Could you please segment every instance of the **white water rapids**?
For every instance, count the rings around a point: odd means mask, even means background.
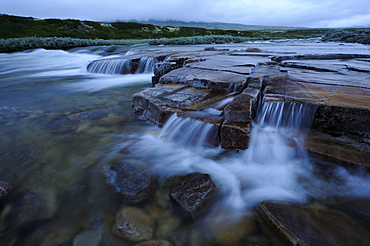
[[[370,197],[370,175],[360,170],[352,171],[333,165],[318,170],[315,163],[309,158],[304,146],[305,135],[309,133],[310,118],[316,109],[304,105],[285,103],[266,103],[261,106],[250,136],[249,149],[237,152],[203,144],[217,133],[213,125],[195,120],[172,116],[162,129],[141,120],[132,113],[132,95],[151,86],[151,60],[142,60],[140,70],[144,74],[129,74],[91,73],[87,71],[87,64],[93,60],[102,60],[110,57],[93,54],[92,50],[85,53],[75,53],[58,50],[38,50],[0,55],[0,180],[11,184],[15,196],[23,190],[35,187],[41,188],[48,194],[55,195],[55,204],[49,205],[57,211],[46,224],[42,222],[28,225],[26,238],[11,227],[1,226],[0,234],[10,237],[0,237],[0,245],[10,245],[16,240],[17,245],[51,245],[55,243],[69,245],[74,239],[93,228],[98,228],[102,241],[100,245],[118,245],[110,243],[113,222],[119,203],[117,194],[107,183],[104,168],[127,157],[139,159],[151,166],[159,176],[176,176],[195,172],[208,173],[219,189],[220,195],[204,220],[206,224],[199,237],[205,237],[210,234],[208,228],[218,224],[234,223],[252,210],[258,202],[266,200],[309,202],[332,196],[355,197]],[[278,44],[259,47],[266,50],[297,51],[297,47],[289,43],[283,47]],[[166,193],[147,202],[153,205],[170,199]],[[311,52],[318,43],[300,45],[301,52]],[[175,232],[186,237],[195,231],[191,224],[182,234],[181,228]],[[157,223],[167,223],[168,206],[160,209],[164,219]],[[217,109],[224,107],[232,100],[231,96],[215,105]],[[194,46],[169,48],[194,51],[205,48]],[[317,49],[327,50],[333,44],[320,44]],[[7,213],[8,206],[2,206],[1,216]],[[152,210],[154,215],[159,211],[156,205]],[[218,115],[216,109],[208,109]],[[323,170],[330,173],[321,176]],[[183,245],[189,245],[185,239]],[[181,226],[188,227],[181,221]],[[132,245],[125,242],[121,245]],[[349,46],[339,46],[343,49]]]
[[[144,135],[141,141],[135,145],[135,152],[148,159],[158,173],[166,176],[181,175],[193,172],[208,173],[220,189],[223,197],[214,207],[208,218],[214,223],[222,213],[222,221],[236,221],[261,201],[270,200],[306,202],[311,198],[322,198],[333,195],[341,195],[365,197],[370,196],[370,177],[364,173],[360,175],[352,175],[343,168],[338,167],[333,173],[333,180],[341,180],[341,183],[321,180],[313,175],[314,169],[304,147],[304,140],[313,119],[316,110],[314,106],[291,103],[274,102],[272,103],[264,103],[258,115],[258,121],[253,125],[248,149],[235,154],[222,156],[223,149],[203,146],[199,141],[204,140],[212,128],[212,124],[172,116],[165,125],[158,136]]]

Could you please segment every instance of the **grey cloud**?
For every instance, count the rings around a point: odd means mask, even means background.
[[[66,0],[62,1],[52,0],[0,0],[0,13],[37,17],[37,18],[69,18],[102,21],[130,20],[134,19],[141,20],[155,19],[168,20],[219,22],[237,23],[255,25],[274,25],[320,27],[333,27],[337,25],[347,26],[358,25],[368,26],[370,21],[369,13],[370,1],[356,0],[349,1],[335,0],[330,1],[316,0],[303,0],[299,1],[293,0],[231,0],[227,1],[221,0],[159,0],[155,1],[149,0],[83,0]]]

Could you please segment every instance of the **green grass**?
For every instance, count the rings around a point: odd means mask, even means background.
[[[30,17],[21,17],[2,14],[0,17],[0,38],[6,39],[10,38],[37,37],[65,37],[87,39],[147,39],[170,38],[215,35],[225,35],[229,36],[254,38],[258,37],[281,38],[290,38],[322,36],[327,31],[324,29],[309,29],[305,28],[297,29],[265,30],[266,29],[256,30],[236,30],[208,29],[200,27],[182,27],[158,26],[133,22],[118,22],[106,23],[89,21],[85,21],[69,19],[64,20],[58,19],[47,19],[43,20]]]
[[[353,43],[370,44],[370,29],[340,29],[338,30],[331,30],[326,33],[325,34],[322,39],[322,41],[327,42],[342,42]]]
[[[91,39],[65,38],[57,37],[28,37],[24,38],[0,39],[0,53],[10,52],[21,51],[29,49],[43,48],[48,49],[61,49],[65,50],[76,47],[92,46],[115,45],[130,45],[142,43],[147,43],[148,40],[129,39],[115,40]]]
[[[64,20],[58,19],[47,19],[43,20],[30,17],[23,17],[0,14],[0,52],[11,52],[37,48],[54,49],[61,49],[65,50],[76,47],[91,46],[114,45],[129,45],[143,43],[148,43],[152,45],[168,44],[179,45],[200,44],[223,43],[238,43],[253,40],[288,39],[320,37],[325,34],[324,38],[327,37],[326,41],[343,41],[346,35],[345,42],[358,42],[369,43],[369,38],[362,32],[359,37],[348,31],[337,33],[331,33],[326,29],[311,29],[307,28],[272,30],[260,29],[262,30],[234,30],[208,29],[197,27],[180,27],[158,26],[133,22],[118,22],[106,23],[68,19]]]

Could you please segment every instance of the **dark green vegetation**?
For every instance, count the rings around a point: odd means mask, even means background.
[[[130,45],[142,43],[146,43],[150,40],[146,40],[120,39],[111,40],[97,39],[82,39],[76,38],[54,37],[26,37],[24,38],[20,38],[0,39],[0,53],[21,51],[23,50],[40,48],[51,49],[61,49],[65,50],[70,49],[76,47],[95,46],[112,45]]]
[[[329,31],[323,36],[322,41],[326,42],[331,41],[336,42],[357,43],[366,44],[370,44],[370,29],[343,29],[339,30],[331,30]]]
[[[2,14],[0,17],[0,52],[11,52],[37,48],[56,49],[69,49],[75,47],[109,45],[128,45],[142,43],[148,43],[153,45],[166,44],[183,45],[187,44],[243,42],[247,41],[277,39],[307,38],[320,37],[326,33],[329,29],[319,29],[299,28],[295,29],[283,27],[280,29],[269,29],[261,27],[261,30],[241,30],[207,29],[202,27],[166,26],[156,26],[151,24],[147,24],[132,22],[120,22],[106,23],[68,19],[64,20],[58,19],[37,19],[30,17],[21,17]],[[325,37],[329,37],[324,41],[337,41],[369,43],[368,29],[361,32],[359,41],[354,41],[356,40],[351,33],[356,32],[356,30],[351,31],[347,30],[326,34]],[[343,34],[348,36],[347,40],[342,40]],[[214,25],[210,24],[210,27],[223,27],[225,26]]]
[[[48,19],[42,20],[29,17],[22,17],[6,15],[0,15],[0,38],[19,38],[35,36],[36,37],[64,37],[90,39],[143,39],[170,38],[211,35],[225,35],[267,39],[276,38],[303,38],[320,36],[327,31],[324,29],[299,29],[277,30],[262,30],[244,31],[232,30],[208,29],[197,27],[181,27],[159,26],[148,24],[144,24],[132,22],[121,22],[105,23],[89,21],[84,21],[68,19],[64,20],[58,19]]]
[[[209,29],[198,27],[182,27],[160,26],[131,22],[120,22],[106,23],[68,19],[64,20],[58,19],[47,19],[43,20],[30,17],[23,17],[7,15],[4,14],[0,16],[0,40],[1,44],[0,52],[9,52],[34,48],[55,48],[66,49],[79,46],[97,45],[126,44],[148,42],[148,39],[153,39],[148,43],[155,44],[185,44],[208,43],[242,42],[250,40],[260,40],[290,38],[302,38],[317,37],[322,35],[327,31],[324,29],[293,29],[271,30],[252,30],[246,31],[214,29]]]

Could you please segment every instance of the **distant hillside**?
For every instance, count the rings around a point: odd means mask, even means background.
[[[196,27],[209,29],[232,30],[242,31],[259,30],[283,30],[302,29],[299,27],[274,26],[247,25],[234,23],[209,22],[187,22],[172,20],[160,21],[162,20],[155,20],[141,21],[133,20],[130,22],[134,22],[146,24],[150,24],[160,26],[184,27]]]
[[[233,30],[224,30],[225,24],[218,24],[223,25],[222,29],[213,29],[217,25],[211,23],[212,29],[208,29],[201,27],[193,27],[185,26],[173,27],[174,21],[168,23],[173,26],[162,26],[145,23],[129,22],[116,22],[108,23],[76,20],[72,19],[38,19],[30,17],[22,17],[3,14],[0,17],[0,38],[6,39],[11,38],[36,37],[65,37],[87,39],[146,39],[169,38],[214,35],[225,35],[237,37],[247,37],[252,40],[261,39],[301,38],[305,38],[322,36],[328,29],[314,29],[302,28],[294,29],[281,27],[277,29],[241,30],[231,29]]]

